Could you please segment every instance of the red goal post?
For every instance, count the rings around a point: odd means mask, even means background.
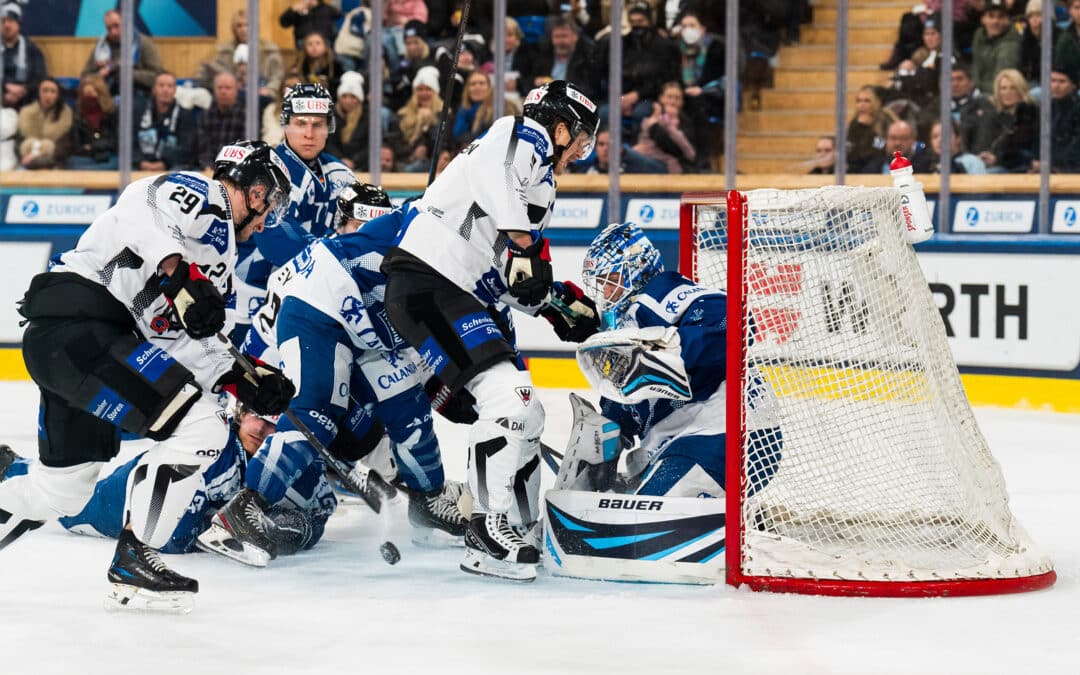
[[[728,291],[726,465],[726,581],[732,585],[773,592],[896,597],[983,595],[1031,591],[1051,586],[1057,578],[1049,559],[1041,554],[1010,512],[1002,474],[979,430],[965,395],[938,313],[899,216],[899,195],[891,188],[830,187],[817,189],[685,194],[680,203],[679,271],[698,282]],[[768,403],[781,432],[772,471],[762,472],[761,446],[748,448],[747,381],[766,385],[774,396]]]

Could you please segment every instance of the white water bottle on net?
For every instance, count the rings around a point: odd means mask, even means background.
[[[683,197],[680,271],[700,282],[728,292],[727,449],[727,582],[773,591],[868,595],[972,595],[1037,590],[1055,581],[1052,563],[1035,545],[1011,513],[1002,473],[978,427],[946,339],[944,325],[910,243],[897,188],[830,187],[811,190],[759,190]],[[764,417],[779,430],[765,439],[757,432]]]

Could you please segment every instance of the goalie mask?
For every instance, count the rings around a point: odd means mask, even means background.
[[[587,249],[583,263],[582,278],[585,292],[595,303],[600,313],[604,329],[611,329],[619,327],[623,315],[635,297],[653,278],[664,270],[660,252],[634,223],[611,223],[595,238]]]
[[[354,231],[368,221],[388,213],[393,209],[392,203],[386,192],[379,186],[367,183],[355,182],[342,189],[337,199],[334,221],[334,231],[338,234],[343,234]],[[354,220],[357,227],[352,227]]]

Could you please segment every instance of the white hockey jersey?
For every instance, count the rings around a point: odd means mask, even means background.
[[[504,271],[507,259],[507,231],[531,232],[536,239],[550,221],[556,193],[554,174],[553,146],[546,130],[532,119],[507,116],[495,121],[488,131],[459,154],[418,200],[411,204],[397,246],[419,258],[448,279],[486,304],[502,302],[521,309],[520,304],[508,294]],[[525,309],[532,314],[536,307]]]
[[[96,219],[80,238],[75,248],[54,257],[48,269],[55,272],[72,272],[105,286],[113,296],[128,308],[144,338],[166,351],[193,373],[198,384],[207,392],[233,364],[233,359],[216,339],[195,340],[185,332],[159,286],[158,265],[164,259],[179,253],[184,261],[197,263],[203,273],[228,300],[233,291],[232,280],[236,255],[236,241],[230,203],[223,184],[193,172],[177,172],[141,179],[129,185],[119,197],[115,205]]]

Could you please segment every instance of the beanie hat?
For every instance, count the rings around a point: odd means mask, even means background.
[[[347,71],[342,74],[337,92],[337,98],[339,99],[346,94],[351,94],[357,97],[361,103],[365,98],[363,87],[364,85],[364,78],[359,72],[353,71]]]
[[[424,66],[418,70],[413,80],[412,85],[413,89],[421,85],[423,85],[433,89],[436,94],[439,94],[441,90],[440,83],[440,74],[438,69],[434,66]]]

